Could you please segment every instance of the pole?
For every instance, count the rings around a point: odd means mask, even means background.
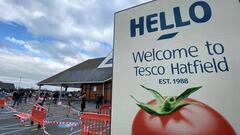
[[[103,96],[105,95],[104,86],[104,82],[103,84],[103,88],[102,92]]]
[[[41,86],[42,85],[39,85],[38,94],[38,98],[40,96]]]
[[[61,101],[62,91],[62,87],[64,86],[61,85],[59,98],[59,103]]]
[[[20,88],[21,80],[21,76],[20,76],[18,88],[19,91]]]

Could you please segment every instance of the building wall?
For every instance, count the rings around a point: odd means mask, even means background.
[[[109,81],[105,83],[105,96],[104,96],[107,100],[107,101],[111,102],[112,98],[112,81]]]
[[[112,86],[112,82],[111,80],[103,83],[88,83],[82,84],[81,88],[84,90],[86,90],[87,98],[87,99],[91,101],[95,101],[96,97],[96,96],[100,96],[103,95],[105,100],[108,102],[111,102]],[[104,88],[104,92],[103,90]]]
[[[12,83],[5,83],[0,81],[0,89],[10,90],[11,89],[15,89],[14,84]]]

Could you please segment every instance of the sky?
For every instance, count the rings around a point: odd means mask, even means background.
[[[0,81],[10,83],[14,83],[15,87],[28,88],[38,88],[36,83],[84,61],[91,58],[104,57],[109,53],[110,53],[113,47],[113,35],[114,13],[121,10],[149,1],[150,0],[23,0],[1,0],[0,5]]]

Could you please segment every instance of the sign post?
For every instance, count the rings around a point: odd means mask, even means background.
[[[240,4],[238,0],[230,0],[226,1],[222,0],[216,1],[207,0],[201,1],[172,1],[156,0],[118,12],[115,15],[113,66],[113,82],[112,105],[111,134],[115,135],[164,134],[217,134],[240,134],[240,123],[239,119],[240,109],[240,84],[239,79],[240,74],[239,70],[240,64],[240,25]]]

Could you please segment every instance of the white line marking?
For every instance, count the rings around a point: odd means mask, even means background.
[[[69,134],[70,135],[76,134],[77,133],[81,131],[81,129],[76,131],[75,131]]]
[[[23,124],[19,123],[17,124],[13,124],[5,126],[1,126],[0,128],[4,128],[14,126],[21,125]]]
[[[0,114],[0,118],[3,117],[9,116],[13,116],[13,114]]]
[[[0,131],[5,130],[18,130],[19,128],[20,127],[16,127],[14,128],[0,128]]]
[[[0,118],[0,120],[11,119],[17,119],[15,117],[9,116],[5,116],[4,118]]]
[[[0,114],[5,114],[8,113],[6,114],[11,113],[13,112],[0,112]]]
[[[33,128],[34,127],[29,127],[21,129],[8,132],[0,134],[3,135],[14,133],[25,130]]]

